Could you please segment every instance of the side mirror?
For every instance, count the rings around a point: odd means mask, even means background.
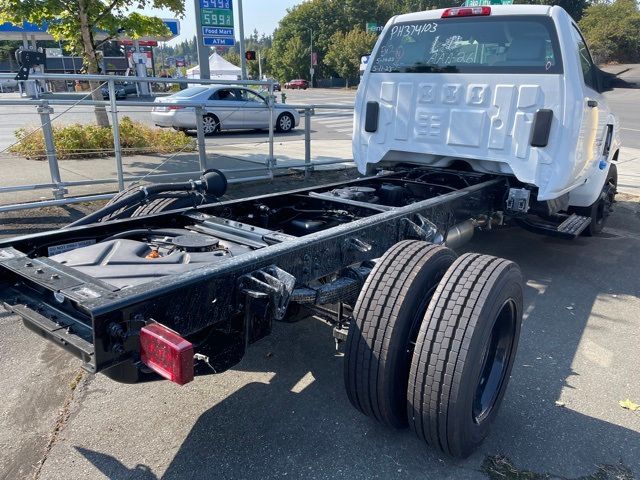
[[[598,91],[602,93],[613,90],[615,88],[636,88],[640,87],[640,82],[636,81],[629,81],[621,78],[618,76],[630,70],[628,68],[617,73],[612,73],[606,72],[595,66],[594,66]]]
[[[613,90],[613,79],[615,79],[614,75],[603,71],[595,65],[593,67],[596,84],[598,92],[602,93]]]

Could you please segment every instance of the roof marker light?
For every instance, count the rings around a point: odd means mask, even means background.
[[[467,16],[487,16],[491,14],[491,7],[487,6],[478,6],[474,7],[469,7],[449,8],[445,9],[441,17],[442,18],[469,17]]]

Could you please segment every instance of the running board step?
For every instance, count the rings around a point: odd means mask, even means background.
[[[560,223],[554,223],[535,217],[530,217],[518,220],[518,223],[525,229],[534,233],[565,239],[574,239],[580,235],[591,223],[591,218],[575,214],[571,214]]]

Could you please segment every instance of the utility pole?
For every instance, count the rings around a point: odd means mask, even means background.
[[[303,27],[310,31],[310,88],[313,88],[313,80],[315,71],[313,62],[314,58],[313,51],[313,29],[310,27]]]
[[[261,53],[259,50],[257,53],[259,65],[259,80],[262,80],[263,75],[262,72]]]
[[[209,48],[204,45],[201,10],[201,0],[194,0],[194,4],[196,21],[196,37],[198,61],[200,72],[200,79],[210,79],[209,54]]]
[[[314,57],[313,50],[313,30],[314,29],[310,28],[310,51],[311,49],[310,58],[310,88],[314,88],[313,85],[313,80],[315,71],[313,61]]]
[[[247,80],[247,67],[245,54],[246,54],[245,48],[244,27],[242,0],[236,0],[238,7],[239,25],[240,47],[241,69],[242,80]]]

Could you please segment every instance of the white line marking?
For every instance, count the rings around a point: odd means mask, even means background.
[[[622,127],[619,129],[624,130],[632,131],[636,132],[640,132],[640,129],[637,129],[631,128]]]

